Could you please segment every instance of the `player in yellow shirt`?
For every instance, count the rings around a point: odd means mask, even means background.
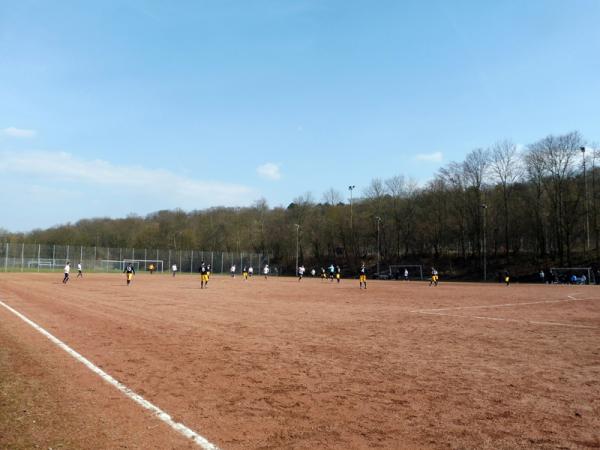
[[[361,263],[361,267],[359,273],[359,285],[362,290],[362,288],[364,284],[364,288],[367,289],[367,285],[366,280],[367,279],[366,274],[366,268],[364,263],[365,262]]]
[[[202,260],[201,265],[199,270],[201,279],[201,289],[207,287],[208,281],[209,280],[208,269],[204,262]]]

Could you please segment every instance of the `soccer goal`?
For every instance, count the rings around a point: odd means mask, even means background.
[[[408,273],[408,279],[416,279],[423,280],[423,270],[422,265],[389,265],[389,273],[390,279],[402,280],[405,279],[405,269]]]
[[[150,266],[154,266],[153,271],[159,272],[163,273],[163,260],[149,259],[123,259],[123,271],[128,264],[132,264],[132,265],[137,272],[141,271],[150,270]]]
[[[566,268],[550,268],[550,282],[557,284],[594,284],[596,280],[595,279],[594,272],[591,267],[568,267]]]

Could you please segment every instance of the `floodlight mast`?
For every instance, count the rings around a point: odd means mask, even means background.
[[[487,204],[481,204],[480,206],[483,211],[483,235],[482,242],[483,264],[483,280],[487,282],[487,256],[486,233],[486,224],[487,208]]]
[[[295,224],[296,230],[296,276],[299,276],[299,234],[300,226],[299,224]]]
[[[355,185],[351,185],[347,187],[350,193],[350,223],[351,233],[353,230],[353,191],[356,187]]]
[[[380,229],[381,217],[377,216],[376,215],[377,225],[377,273],[379,277],[380,269]]]
[[[590,245],[589,220],[588,192],[586,170],[586,156],[585,158],[586,146],[581,146],[580,149],[582,153],[583,170],[584,186],[584,199],[586,219],[586,241],[585,248],[586,252],[589,251]]]

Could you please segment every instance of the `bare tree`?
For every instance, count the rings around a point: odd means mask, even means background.
[[[513,189],[514,184],[522,178],[523,172],[523,166],[518,154],[516,145],[512,141],[505,140],[495,143],[491,150],[491,160],[490,169],[500,186],[502,192],[504,223],[504,238],[505,254],[508,260],[510,249],[509,229],[510,225],[510,211],[509,204]]]

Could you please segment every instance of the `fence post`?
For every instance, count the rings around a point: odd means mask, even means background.
[[[213,264],[213,253],[215,252],[211,251],[211,269],[214,270],[213,267],[214,267]]]
[[[54,243],[53,247],[52,258],[52,269],[54,269],[56,264],[55,261],[55,249],[56,245]]]
[[[69,255],[70,245],[67,245],[66,258],[67,261],[69,261]]]
[[[191,250],[190,268],[190,273],[193,273],[193,250]]]
[[[41,244],[38,244],[38,265],[37,269],[38,269],[37,271],[39,274],[40,270],[40,256],[41,248]]]
[[[223,273],[224,259],[224,254],[222,251],[221,264],[221,269],[220,273],[222,274]]]
[[[5,272],[7,271],[8,261],[9,248],[9,244],[7,241],[6,246],[5,263]]]
[[[24,242],[22,245],[21,258],[21,272],[23,272],[24,267],[24,244],[25,246]]]
[[[169,248],[168,253],[168,267],[170,271],[171,269],[171,251]]]
[[[110,261],[109,263],[110,259],[110,247],[108,247],[107,250],[107,259],[106,257],[107,262],[106,271],[108,272]]]

